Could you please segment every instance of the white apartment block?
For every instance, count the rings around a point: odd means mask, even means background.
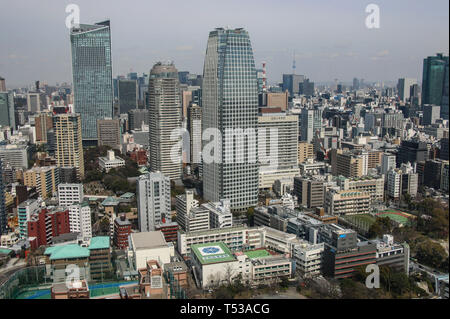
[[[166,217],[170,216],[171,208],[170,179],[160,172],[153,172],[139,177],[137,181],[137,188],[138,218],[139,230],[142,232],[155,231],[155,226],[162,222],[162,217]]]
[[[59,205],[65,207],[72,205],[74,203],[82,203],[83,201],[84,195],[83,184],[59,184],[58,187],[58,197]]]
[[[80,233],[81,239],[82,237],[83,242],[88,242],[91,237],[92,239],[92,227],[91,210],[87,201],[82,203],[75,203],[69,206],[69,217],[70,231]]]
[[[391,198],[395,199],[399,199],[401,194],[402,174],[403,173],[399,170],[395,169],[391,169],[388,173],[387,184],[387,195]]]

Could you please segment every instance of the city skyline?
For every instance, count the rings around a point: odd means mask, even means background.
[[[285,1],[281,3],[248,1],[239,5],[240,10],[235,10],[235,2],[231,1],[227,5],[200,1],[196,4],[209,12],[207,16],[197,14],[196,6],[174,1],[169,4],[150,2],[134,1],[132,7],[122,4],[104,5],[102,0],[93,4],[78,0],[80,11],[80,22],[90,24],[107,19],[111,19],[113,77],[133,71],[138,73],[147,72],[155,62],[171,60],[177,64],[180,71],[186,70],[202,75],[202,62],[205,56],[207,31],[218,27],[245,28],[253,40],[256,68],[260,67],[262,61],[266,61],[269,84],[279,83],[283,73],[291,73],[295,51],[296,73],[305,75],[314,82],[351,81],[353,77],[364,78],[367,82],[374,81],[394,82],[401,77],[412,77],[421,82],[423,58],[441,52],[448,56],[448,28],[442,28],[447,23],[448,1],[435,1],[431,7],[425,3],[398,1],[392,3],[385,1],[376,2],[380,8],[380,29],[368,29],[365,25],[367,3],[351,1],[339,5],[326,1],[328,10],[323,10],[323,4],[314,4],[308,1]],[[30,85],[33,79],[49,83],[71,82],[71,59],[68,30],[65,25],[67,3],[50,4],[50,1],[35,3],[20,1],[8,2],[9,12],[23,16],[21,24],[15,27],[15,32],[0,35],[0,42],[9,43],[0,53],[0,66],[1,76],[7,79],[8,88]],[[158,28],[165,23],[164,16],[157,12],[170,12],[173,19],[180,21],[175,26]],[[15,15],[3,11],[0,16],[4,29],[13,23],[10,19]],[[34,23],[39,23],[40,35],[29,36]],[[419,18],[424,22],[418,25],[415,20]],[[130,12],[128,17],[123,12]],[[415,37],[418,41],[410,41]]]

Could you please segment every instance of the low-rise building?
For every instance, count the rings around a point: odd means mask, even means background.
[[[123,167],[125,166],[125,162],[126,161],[119,157],[115,157],[114,151],[110,150],[109,150],[106,157],[99,157],[99,167],[107,172],[111,169],[114,168]]]
[[[132,233],[129,238],[128,257],[130,265],[136,270],[143,268],[145,268],[147,260],[156,260],[163,266],[167,263],[171,263],[171,259],[174,255],[174,247],[172,243],[167,243],[162,232],[160,231],[152,231],[148,232]]]

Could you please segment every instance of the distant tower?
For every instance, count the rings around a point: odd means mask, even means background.
[[[293,59],[293,63],[292,67],[293,71],[293,74],[295,74],[296,67],[295,52],[294,50]]]
[[[266,62],[262,62],[263,68],[263,92],[266,92],[267,90],[267,84],[266,67]]]

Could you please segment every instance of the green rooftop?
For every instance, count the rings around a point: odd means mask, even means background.
[[[264,257],[271,256],[271,255],[267,250],[261,249],[262,250],[258,250],[248,251],[244,252],[245,255],[251,259],[259,258]]]
[[[91,238],[90,244],[88,248],[89,250],[96,249],[109,249],[110,247],[110,237],[106,236],[97,236],[99,237],[95,237]]]
[[[11,253],[13,251],[10,249],[0,248],[0,254],[5,254],[7,255]]]
[[[119,205],[120,201],[116,198],[112,197],[108,197],[100,204],[103,206],[115,206]]]
[[[214,242],[216,243],[195,244],[191,246],[191,250],[195,255],[202,265],[224,262],[235,261],[236,259],[229,249],[224,243],[220,242]]]
[[[49,247],[45,250],[44,254],[46,255],[50,255],[50,260],[66,259],[83,258],[89,257],[90,255],[89,249],[80,246],[76,244],[66,244],[68,245],[58,246]]]

